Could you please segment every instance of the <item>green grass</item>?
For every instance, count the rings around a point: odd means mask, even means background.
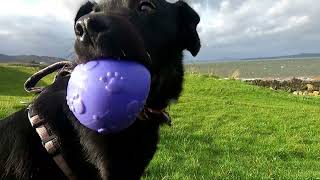
[[[17,110],[23,107],[22,102],[27,102],[32,99],[31,95],[24,91],[23,84],[31,75],[40,69],[36,67],[31,67],[13,66],[5,64],[0,64],[0,119]],[[40,85],[49,84],[52,80],[52,75],[45,78],[40,83]]]
[[[170,111],[173,121],[173,127],[162,127],[161,132],[161,140],[159,146],[159,150],[148,168],[144,179],[191,179],[306,179],[320,179],[320,99],[315,97],[299,97],[283,92],[278,92],[249,85],[237,81],[216,79],[202,75],[187,75],[185,79],[185,88],[179,103],[171,106]],[[29,74],[30,69],[11,67],[0,69],[1,86],[0,91],[0,118],[19,108],[19,100],[31,98],[22,91],[22,84]],[[19,75],[11,74],[14,72],[23,72]]]
[[[174,125],[170,128],[166,127],[162,129],[162,136],[158,153],[148,169],[147,179],[278,179],[311,179],[320,178],[320,99],[316,98],[297,97],[283,92],[277,92],[248,85],[235,81],[214,79],[203,76],[187,76],[184,93],[178,104],[171,107],[171,114],[174,120]]]

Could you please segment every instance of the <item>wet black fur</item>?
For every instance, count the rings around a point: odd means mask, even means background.
[[[117,57],[137,60],[148,67],[152,75],[152,86],[147,102],[148,107],[159,109],[165,108],[173,100],[177,100],[182,90],[183,76],[184,72],[182,62],[182,50],[189,50],[193,55],[197,54],[200,48],[200,41],[196,31],[196,27],[200,20],[198,15],[185,3],[181,1],[173,4],[168,3],[164,0],[151,0],[157,8],[151,11],[139,12],[140,0],[110,0],[97,4],[89,2],[82,6],[76,16],[75,23],[89,16],[100,19],[99,22],[106,23],[111,27],[116,27],[116,32],[103,33],[106,26],[98,26],[101,36],[97,34],[91,36],[90,42],[81,42],[76,39],[75,48],[78,56],[77,63],[84,63],[90,59],[102,57]],[[133,125],[117,134],[101,135],[82,126],[68,109],[65,101],[67,84],[69,77],[61,77],[34,100],[35,111],[49,122],[53,130],[60,138],[62,145],[62,153],[71,168],[79,179],[139,179],[156,151],[159,135],[160,121],[155,120],[143,121],[137,120]],[[0,121],[0,179],[56,179],[66,179],[47,152],[43,148],[39,137],[29,123],[26,109],[23,109]],[[113,47],[121,47],[126,53],[126,57],[121,56],[119,49]],[[112,21],[104,21],[111,17]]]

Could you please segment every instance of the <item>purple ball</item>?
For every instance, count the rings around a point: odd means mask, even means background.
[[[143,110],[150,88],[151,79],[149,71],[142,65],[138,63],[130,61],[122,61],[110,59],[100,59],[76,66],[70,77],[67,89],[67,103],[70,109],[81,124],[91,129],[103,134],[110,133],[115,133],[129,127],[136,119],[137,114]]]

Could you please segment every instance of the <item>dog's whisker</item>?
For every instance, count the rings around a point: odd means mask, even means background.
[[[121,49],[120,49],[124,57],[126,57],[127,56],[125,52]]]
[[[147,53],[148,59],[151,65],[152,62],[152,59],[150,54],[149,53],[148,51]]]

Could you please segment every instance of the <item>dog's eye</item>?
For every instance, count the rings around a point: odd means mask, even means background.
[[[144,12],[151,12],[155,10],[156,8],[156,6],[152,3],[148,1],[142,1],[139,6],[139,11]]]

